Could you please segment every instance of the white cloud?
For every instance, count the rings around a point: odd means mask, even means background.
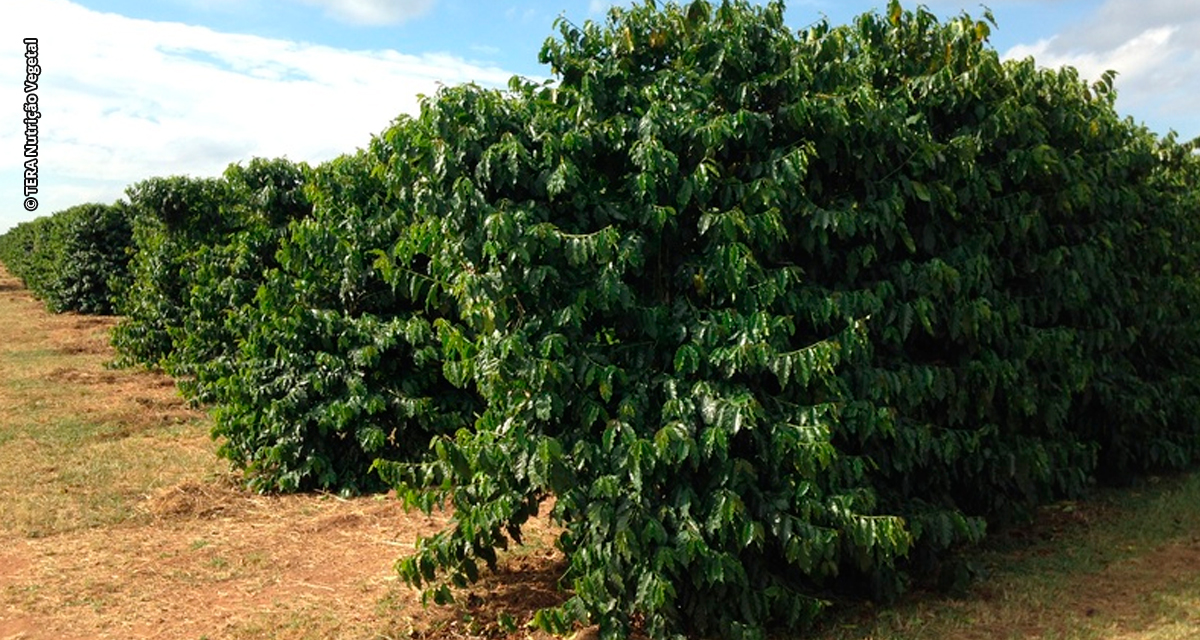
[[[477,44],[473,44],[469,46],[470,50],[486,56],[496,56],[502,53],[502,50],[498,47],[489,45]]]
[[[1084,79],[1096,80],[1108,69],[1116,71],[1117,105],[1122,112],[1138,114],[1136,119],[1166,124],[1159,132],[1165,133],[1167,127],[1174,128],[1186,139],[1200,134],[1200,114],[1194,106],[1200,103],[1200,38],[1195,37],[1200,30],[1200,2],[1173,0],[1107,0],[1094,14],[1082,17],[1074,27],[1056,36],[1032,44],[1012,47],[1005,54],[1006,58],[1034,57],[1039,65],[1053,68],[1069,65],[1077,68]]]
[[[217,175],[229,164],[256,156],[320,162],[364,145],[401,113],[416,113],[419,94],[432,95],[440,86],[473,81],[489,85],[504,85],[512,74],[496,68],[478,66],[446,54],[413,56],[393,51],[352,51],[245,35],[219,33],[202,27],[138,20],[94,12],[65,0],[30,0],[15,17],[11,7],[0,10],[0,60],[10,61],[0,65],[0,101],[17,105],[15,114],[0,120],[0,158],[0,232],[20,220],[34,216],[21,210],[20,178],[24,129],[20,119],[22,67],[22,38],[37,34],[42,72],[38,93],[42,112],[39,157],[42,202],[37,213],[50,213],[85,200],[111,201],[122,195],[124,187],[143,178],[176,174]]]
[[[376,25],[384,25],[397,24],[424,14],[433,6],[435,0],[298,0],[306,4],[324,8],[327,14],[339,20],[353,24]]]
[[[1119,77],[1142,78],[1153,74],[1156,68],[1172,56],[1172,38],[1178,31],[1177,27],[1155,27],[1145,31],[1111,49],[1098,51],[1064,50],[1057,46],[1059,37],[1042,40],[1032,45],[1018,45],[1010,49],[1004,56],[1010,58],[1023,58],[1031,56],[1042,66],[1054,68],[1068,65],[1076,68],[1082,77],[1092,80],[1097,79],[1109,69],[1119,71]]]

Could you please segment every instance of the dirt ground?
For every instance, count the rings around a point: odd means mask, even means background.
[[[0,582],[6,610],[0,618],[0,638],[44,639],[73,638],[387,638],[475,636],[487,633],[448,610],[423,610],[414,592],[398,583],[392,566],[417,534],[435,532],[442,520],[405,514],[393,500],[349,500],[251,496],[233,488],[189,482],[148,498],[145,508],[152,515],[149,523],[74,532],[39,539],[7,540],[0,558]],[[517,564],[508,583],[493,580],[469,600],[491,598],[493,608],[507,602],[528,609],[529,599],[541,590],[543,605],[555,601],[552,581]],[[553,564],[552,554],[534,556],[544,567]]]

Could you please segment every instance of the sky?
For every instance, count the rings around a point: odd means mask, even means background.
[[[258,157],[281,157],[315,164],[365,146],[399,114],[416,112],[420,95],[433,95],[439,86],[473,82],[486,86],[504,86],[513,75],[545,80],[551,73],[536,59],[558,16],[577,24],[602,19],[613,2],[605,0],[225,0],[5,0],[0,7],[0,104],[9,105],[0,119],[0,234],[18,223],[86,202],[112,202],[123,197],[126,187],[147,177],[176,175],[217,176],[230,164]],[[1076,66],[1084,78],[1095,79],[1107,69],[1117,70],[1118,111],[1162,135],[1174,130],[1182,141],[1200,136],[1200,0],[984,0],[998,23],[989,41],[1006,58],[1034,57],[1042,67]],[[788,25],[799,30],[823,18],[840,25],[867,11],[882,11],[887,0],[791,0],[787,5]],[[36,193],[27,193],[26,136],[31,93],[36,96],[37,134]],[[925,6],[944,19],[965,13],[981,18],[986,7],[978,1],[926,0]],[[26,93],[28,39],[37,39],[37,87]]]

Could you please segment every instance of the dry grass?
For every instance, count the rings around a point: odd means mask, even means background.
[[[996,536],[980,557],[988,575],[960,598],[930,593],[917,593],[888,608],[852,607],[814,637],[820,640],[913,640],[926,638],[1084,640],[1179,640],[1200,638],[1200,475],[1194,474],[1128,490],[1104,492],[1085,503],[1065,503],[1044,508],[1036,524]]]
[[[0,525],[0,640],[121,638],[350,639],[546,637],[519,626],[538,608],[559,602],[565,595],[555,587],[564,560],[550,543],[553,533],[542,520],[527,534],[528,545],[508,555],[500,571],[461,594],[458,608],[423,610],[414,591],[397,581],[393,565],[420,535],[438,530],[446,519],[406,513],[387,495],[347,500],[328,495],[265,496],[246,493],[215,456],[208,418],[181,403],[170,380],[147,372],[108,369],[107,333],[116,319],[49,314],[0,269]],[[1200,474],[1099,496],[1094,502],[1048,506],[1038,524],[995,539],[981,558],[992,575],[960,599],[918,592],[894,607],[849,607],[811,636],[823,640],[912,640],[930,638],[1005,638],[1159,640],[1200,639]],[[506,612],[519,627],[506,635],[496,622]]]

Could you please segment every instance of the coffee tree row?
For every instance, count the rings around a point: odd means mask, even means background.
[[[127,265],[132,245],[129,215],[123,203],[113,205],[87,204],[71,207],[56,214],[21,223],[0,237],[0,261],[54,312],[73,311],[92,314],[111,314],[127,277]]]
[[[1072,69],[1040,70],[1033,60],[1003,61],[986,42],[993,22],[963,15],[945,22],[895,4],[841,27],[820,22],[796,34],[784,25],[782,4],[638,4],[581,26],[565,21],[540,54],[557,79],[548,85],[514,80],[505,91],[466,86],[443,89],[359,151],[314,168],[265,159],[231,167],[221,179],[152,178],[129,189],[134,254],[116,306],[126,317],[113,338],[125,361],[159,366],[179,377],[186,394],[213,407],[222,451],[258,490],[369,490],[393,485],[407,504],[427,510],[453,505],[451,528],[419,541],[399,572],[438,602],[476,578],[551,496],[571,598],[535,617],[537,626],[562,633],[578,623],[599,623],[602,635],[761,637],[768,629],[804,627],[840,594],[894,597],[917,575],[963,576],[954,551],[1048,500],[1079,495],[1095,481],[1123,482],[1145,472],[1188,468],[1200,453],[1197,245],[1200,167],[1193,145],[1157,136],[1115,113],[1111,73],[1089,84]],[[5,235],[0,259],[13,266],[24,256]]]

